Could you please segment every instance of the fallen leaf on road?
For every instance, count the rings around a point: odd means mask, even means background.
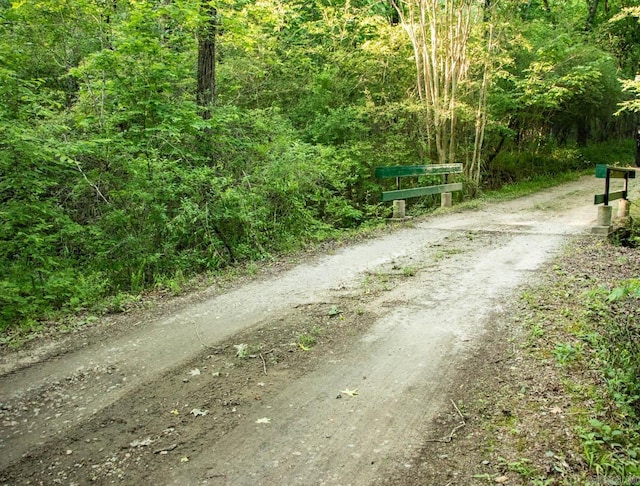
[[[332,317],[340,315],[343,312],[336,306],[332,306],[328,313],[328,315]]]
[[[192,370],[188,373],[192,376],[197,376],[201,374],[200,370],[197,368],[196,368]]]
[[[207,415],[209,411],[207,410],[203,410],[195,408],[193,409],[192,409],[190,413],[195,416],[205,416]]]
[[[173,410],[172,409],[170,413],[174,415],[179,415],[179,411],[176,409]]]
[[[358,393],[357,389],[350,390],[347,388],[339,393],[344,394],[353,397],[358,395]]]
[[[185,456],[183,457],[182,457],[180,461],[183,462],[188,462],[189,460],[189,458]]]
[[[271,419],[264,417],[265,418],[260,418],[256,420],[256,423],[259,424],[269,424],[271,421]]]

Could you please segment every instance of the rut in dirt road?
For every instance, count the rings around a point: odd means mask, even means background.
[[[501,314],[502,307],[569,236],[589,230],[597,214],[591,200],[601,183],[590,178],[533,196],[472,211],[427,218],[385,236],[317,257],[269,281],[257,281],[159,319],[145,320],[143,315],[129,330],[114,338],[80,343],[78,348],[58,357],[24,365],[6,355],[3,361],[0,446],[0,480],[7,484],[84,484],[90,481],[120,484],[367,484],[384,483],[386,473],[399,467],[410,469],[413,452],[423,443],[433,417],[449,406],[457,372],[492,320]],[[304,321],[304,310],[324,305],[353,317],[353,333],[344,325],[343,338],[332,347],[316,347],[294,369],[287,365],[292,349],[262,349],[252,358],[255,368],[242,385],[221,380],[236,373],[230,344],[237,333],[252,329],[246,336],[271,333],[288,346],[287,320]],[[399,270],[412,275],[385,291],[366,297],[363,282]],[[368,320],[361,333],[355,323]],[[333,323],[319,318],[317,327]],[[301,361],[306,356],[295,348]]]

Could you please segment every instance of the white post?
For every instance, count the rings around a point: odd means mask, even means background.
[[[607,235],[609,234],[612,228],[611,222],[612,218],[612,206],[604,205],[599,207],[598,208],[598,213],[596,225],[592,229],[592,233],[596,234]]]
[[[604,205],[598,208],[597,226],[607,226],[607,227],[611,225],[612,211],[612,206]]]
[[[629,201],[625,199],[620,199],[618,203],[617,217],[620,218],[628,218],[629,216]]]
[[[396,219],[404,219],[405,217],[405,200],[394,200],[393,203],[393,218]]]

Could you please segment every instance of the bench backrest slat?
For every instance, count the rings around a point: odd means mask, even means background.
[[[378,167],[375,170],[375,178],[393,178],[409,176],[434,175],[456,173],[462,173],[462,164],[456,163],[451,164],[438,164],[411,166],[400,166]]]
[[[607,166],[606,164],[597,164],[596,167],[595,174],[596,178],[606,178],[607,170],[609,170],[609,178],[635,178],[638,170],[637,168],[632,168]]]

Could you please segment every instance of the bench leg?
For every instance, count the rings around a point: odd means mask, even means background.
[[[598,211],[597,224],[599,226],[607,226],[611,225],[612,211],[612,206],[607,205],[603,205],[598,207]]]
[[[441,207],[452,207],[452,193],[441,193]]]
[[[620,199],[618,203],[617,217],[620,218],[628,218],[629,216],[629,201],[625,199]]]
[[[405,209],[405,200],[394,200],[393,203],[393,218],[396,219],[401,219],[405,218],[406,214]]]
[[[612,206],[607,205],[603,205],[598,207],[598,213],[596,225],[592,229],[592,233],[604,235],[608,235],[610,232],[612,227],[611,223],[612,219]]]

